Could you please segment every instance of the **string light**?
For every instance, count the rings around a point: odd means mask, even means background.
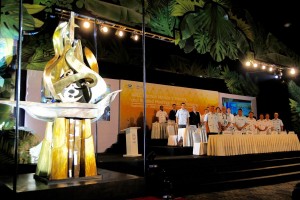
[[[84,21],[83,23],[83,27],[87,29],[90,28],[90,22],[88,21]]]
[[[266,71],[264,70],[268,69],[268,72],[273,73],[274,73],[274,77],[277,79],[281,79],[283,75],[283,71],[285,70],[289,70],[289,74],[292,76],[294,76],[296,75],[296,71],[294,67],[291,68],[286,66],[271,64],[263,62],[258,60],[253,59],[245,62],[245,66],[249,69],[256,69],[254,70],[261,69],[262,71]],[[249,68],[251,66],[254,68]],[[258,68],[259,67],[261,68]]]
[[[134,41],[138,41],[139,39],[139,35],[138,34],[134,32],[133,34],[132,32],[131,39],[133,39]]]
[[[88,22],[93,23],[99,24],[99,29],[101,33],[105,33],[109,32],[109,29],[113,29],[117,30],[122,29],[123,33],[123,37],[125,36],[125,32],[134,33],[138,36],[134,36],[132,39],[135,41],[139,41],[139,36],[142,35],[142,30],[136,29],[125,25],[121,25],[114,22],[107,21],[102,19],[95,18],[88,16],[83,15],[76,13],[75,14],[75,19],[78,20],[83,20]],[[173,43],[176,42],[174,38],[161,35],[148,32],[144,32],[145,37],[147,37]],[[56,13],[61,16],[61,20],[62,19],[68,20],[70,16],[71,11],[64,10],[57,8],[55,8]]]
[[[100,32],[104,33],[108,33],[109,31],[108,27],[104,25],[101,25],[100,28]]]

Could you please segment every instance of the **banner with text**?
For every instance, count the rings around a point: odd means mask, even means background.
[[[192,106],[197,105],[199,113],[203,114],[206,107],[210,105],[218,106],[218,92],[214,91],[187,88],[156,84],[148,83],[146,85],[146,117],[147,125],[150,129],[153,122],[157,121],[155,115],[159,109],[160,105],[164,106],[164,109],[168,114],[172,107],[172,104],[176,104],[179,110],[182,102],[186,103],[186,108],[188,111],[192,111]],[[143,116],[144,102],[143,83],[134,81],[121,80],[121,87],[122,92],[120,94],[120,131],[128,127],[143,127]]]

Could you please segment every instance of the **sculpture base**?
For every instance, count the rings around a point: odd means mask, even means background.
[[[82,177],[74,177],[65,179],[61,179],[51,180],[50,179],[46,177],[42,177],[35,174],[33,175],[34,179],[43,183],[47,185],[57,184],[66,183],[75,182],[73,181],[82,182],[94,180],[102,180],[103,178],[104,177],[100,174],[96,176]]]

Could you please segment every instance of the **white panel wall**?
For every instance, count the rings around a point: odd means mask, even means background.
[[[98,149],[97,152],[103,152],[113,144],[117,142],[117,138],[119,127],[119,94],[112,103],[111,106],[111,112],[110,121],[97,121],[97,130],[98,134],[93,136],[95,140],[97,137],[97,145]],[[27,70],[27,85],[26,89],[27,91],[25,101],[40,102],[40,95],[42,79],[43,72],[34,70]],[[33,118],[26,113],[25,116],[25,121],[24,125],[32,130],[41,141],[44,137],[44,133],[46,125],[46,122],[40,121]],[[106,83],[110,85],[112,91],[119,90],[119,80],[109,79],[104,79]],[[92,123],[92,131],[96,134],[96,123]]]

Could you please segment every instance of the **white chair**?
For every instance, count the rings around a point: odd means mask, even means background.
[[[194,132],[193,135],[193,155],[206,155],[207,153],[207,143],[205,142],[201,142],[201,140],[200,133],[198,132]]]
[[[166,145],[171,146],[177,146],[177,135],[169,135],[168,140],[168,144]]]

